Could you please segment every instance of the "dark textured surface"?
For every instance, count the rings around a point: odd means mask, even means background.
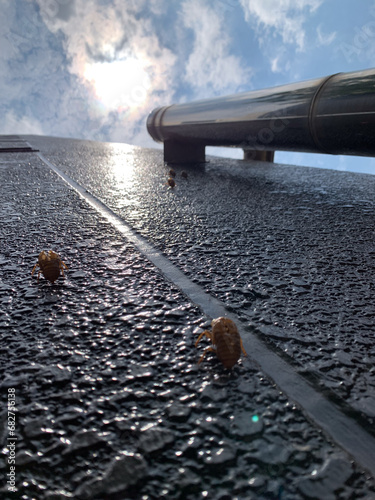
[[[192,279],[243,317],[247,318],[266,341],[273,343],[296,363],[301,371],[347,402],[366,419],[371,430],[375,420],[375,349],[374,345],[375,319],[375,209],[374,205],[375,177],[370,175],[277,165],[272,166],[211,158],[211,164],[188,171],[188,180],[181,178],[182,168],[175,167],[177,187],[173,190],[166,189],[164,184],[168,170],[163,165],[161,152],[113,145],[99,145],[94,143],[47,141],[36,139],[33,144],[42,146],[47,157],[64,171],[98,197],[157,246]]]
[[[0,159],[1,195],[0,300],[1,356],[1,401],[5,401],[7,388],[16,388],[17,420],[17,498],[225,499],[375,498],[375,482],[333,444],[249,361],[244,359],[229,373],[213,356],[197,367],[200,352],[193,345],[198,333],[210,322],[109,224],[74,193],[33,154],[4,154]],[[352,405],[371,423],[374,379],[372,334],[373,284],[372,177],[302,169],[253,166],[245,170],[240,162],[214,161],[203,170],[188,170],[188,179],[181,178],[181,169],[176,167],[176,189],[166,187],[167,172],[159,152],[118,145],[30,138],[46,157],[97,196],[156,245],[199,284],[253,324],[258,333],[289,354],[302,370],[316,373],[323,385]],[[59,279],[54,285],[29,275],[40,250],[53,248],[69,267],[65,280]],[[6,413],[1,405],[1,446],[6,447]],[[16,498],[1,484],[4,498]],[[1,472],[7,473],[6,463],[0,462]]]

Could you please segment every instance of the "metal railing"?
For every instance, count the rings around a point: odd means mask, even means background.
[[[147,120],[147,130],[155,141],[164,143],[164,160],[170,162],[196,162],[205,161],[205,146],[218,146],[242,148],[245,152],[245,158],[251,158],[272,160],[274,151],[278,150],[364,156],[375,156],[375,68],[356,72],[335,74],[327,77],[260,90],[182,104],[176,104],[155,109],[151,112]]]

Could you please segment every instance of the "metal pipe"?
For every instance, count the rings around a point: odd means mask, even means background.
[[[222,146],[242,148],[250,158],[252,152],[264,153],[277,150],[367,156],[375,156],[375,68],[356,72],[335,74],[328,77],[290,84],[268,89],[259,90],[183,104],[176,104],[155,109],[151,112],[147,120],[147,130],[155,141],[164,143],[165,161],[204,161],[204,146]]]

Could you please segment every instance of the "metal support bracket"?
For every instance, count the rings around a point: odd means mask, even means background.
[[[244,149],[244,160],[253,160],[258,161],[273,162],[274,160],[274,156],[275,152],[273,151],[257,150],[252,150]]]
[[[172,140],[164,140],[164,161],[168,163],[205,163],[205,145],[201,144],[191,143]]]

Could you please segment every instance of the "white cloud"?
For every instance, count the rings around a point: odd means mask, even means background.
[[[14,133],[17,126],[23,131],[70,137],[127,142],[134,144],[151,145],[146,128],[146,118],[151,109],[181,101],[184,95],[191,99],[236,91],[248,81],[251,72],[232,51],[230,34],[226,31],[225,13],[232,12],[234,0],[226,0],[218,6],[210,1],[189,0],[171,5],[168,0],[89,0],[15,0],[11,2],[1,1],[0,17],[7,22],[0,22],[0,96],[3,115],[2,132],[6,133],[5,123]],[[173,20],[166,31],[166,19]]]
[[[317,38],[319,45],[321,45],[328,46],[335,40],[337,32],[333,32],[328,34],[323,33],[321,25],[320,24],[317,28]]]
[[[305,32],[303,26],[310,13],[316,11],[321,4],[323,0],[240,0],[245,14],[246,21],[255,26],[262,39],[263,34],[268,35],[270,31],[274,35],[281,36],[283,43],[293,45],[299,50],[303,50],[305,46]]]
[[[194,38],[193,50],[189,56],[186,66],[185,79],[195,90],[196,96],[201,97],[224,92],[234,92],[249,79],[251,68],[245,68],[238,57],[230,53],[231,40],[225,30],[224,18],[220,16],[219,11],[215,10],[199,0],[188,0],[183,3],[181,14],[182,21],[185,27],[193,30]]]
[[[137,18],[138,11],[142,6],[142,2],[125,2],[117,0],[104,4],[99,0],[93,0],[89,3],[85,0],[75,0],[68,21],[61,19],[60,15],[51,16],[43,9],[43,5],[52,0],[38,0],[45,21],[51,32],[60,32],[64,34],[64,46],[70,62],[70,71],[78,76],[85,83],[89,83],[85,76],[88,65],[96,63],[111,63],[126,62],[130,59],[138,62],[150,80],[151,84],[150,90],[157,90],[158,94],[164,93],[170,96],[173,92],[173,67],[177,57],[171,51],[161,46],[148,18]],[[124,88],[127,84],[127,80],[134,80],[134,75],[130,67],[128,72],[117,76],[123,80]],[[138,83],[131,86],[144,86],[144,77]],[[120,82],[113,82],[114,87],[118,86]]]
[[[288,71],[291,69],[291,65],[289,55],[284,47],[277,47],[274,51],[274,56],[270,58],[271,68],[272,73],[280,73]]]
[[[24,115],[20,116],[16,116],[14,112],[10,110],[2,118],[0,125],[0,134],[22,134],[27,135],[31,134],[42,135],[47,133],[43,128],[42,124],[34,117],[29,117]]]
[[[0,96],[3,115],[1,130],[6,134],[8,129],[14,132],[31,133],[135,143],[135,141],[148,142],[145,121],[150,110],[157,106],[167,104],[173,100],[176,85],[175,70],[176,54],[161,45],[149,17],[139,15],[139,11],[147,2],[114,0],[106,5],[100,0],[16,0],[7,3],[0,0],[2,7],[1,17],[8,22],[0,22]],[[100,64],[103,71],[98,71]]]

